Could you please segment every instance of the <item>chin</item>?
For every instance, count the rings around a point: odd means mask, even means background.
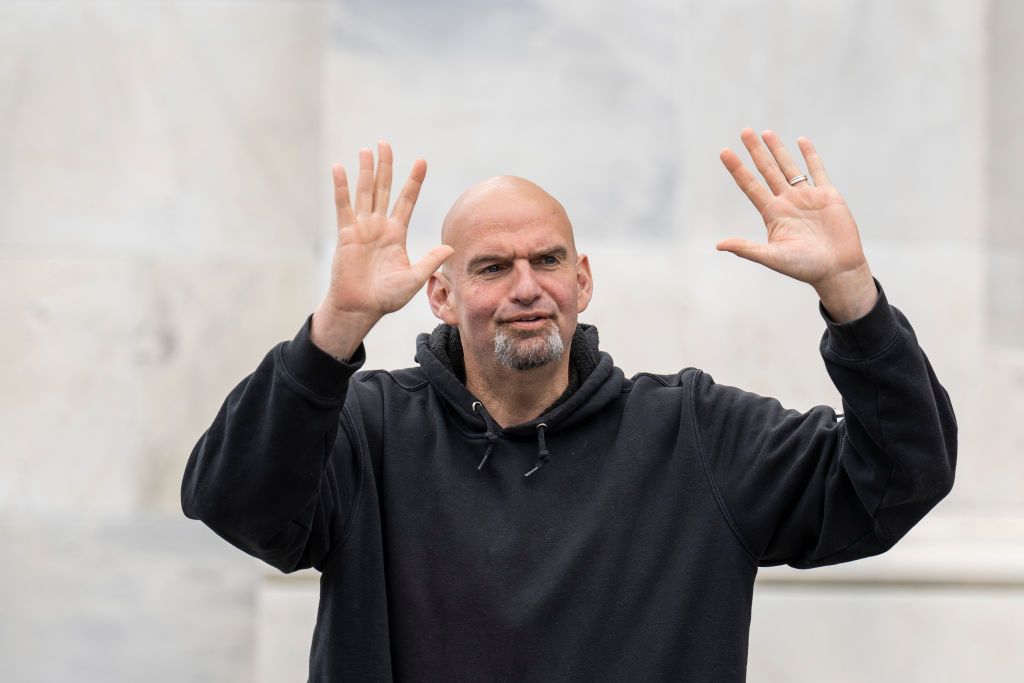
[[[559,361],[566,350],[558,326],[552,323],[536,330],[511,330],[499,328],[494,337],[494,354],[498,364],[510,369],[521,371],[536,369]]]

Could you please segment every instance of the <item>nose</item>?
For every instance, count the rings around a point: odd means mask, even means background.
[[[511,297],[518,303],[525,304],[533,303],[541,294],[541,289],[536,277],[536,274],[528,260],[514,261],[514,279],[511,293]]]

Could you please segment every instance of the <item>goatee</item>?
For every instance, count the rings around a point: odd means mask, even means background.
[[[542,333],[543,336],[532,334],[521,336],[502,327],[498,328],[494,338],[494,351],[497,362],[507,368],[519,371],[531,370],[558,361],[564,352],[564,345],[556,325],[552,322]]]

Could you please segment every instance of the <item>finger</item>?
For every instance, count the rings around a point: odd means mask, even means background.
[[[747,169],[736,154],[731,149],[723,149],[720,153],[721,160],[734,179],[737,185],[747,196],[759,212],[763,212],[764,208],[773,197],[772,193],[758,181],[754,174]]]
[[[348,181],[346,172],[341,164],[335,164],[331,166],[334,188],[334,195],[336,206],[337,216],[337,220],[339,227],[345,225],[351,224],[355,218],[350,201]]]
[[[795,187],[809,187],[810,183],[806,180],[806,176],[799,166],[789,154],[777,134],[773,131],[769,130],[765,130],[762,134],[762,138],[786,179],[787,185]],[[795,184],[790,181],[801,176],[805,177]]]
[[[378,153],[377,170],[375,180],[373,207],[374,212],[382,215],[386,215],[390,199],[390,194],[392,179],[392,171],[393,159],[391,147],[386,141],[381,140],[378,144]]]
[[[359,151],[359,173],[357,182],[355,212],[360,215],[370,213],[373,208],[373,194],[372,190],[373,182],[373,154],[369,149],[364,148]]]
[[[755,166],[761,174],[774,194],[778,195],[788,187],[787,181],[771,153],[763,144],[755,132],[750,128],[744,128],[741,132],[740,136],[753,161]]]
[[[439,269],[443,262],[449,258],[454,253],[454,249],[450,246],[446,245],[440,245],[430,250],[427,254],[416,263],[411,266],[417,278],[421,285],[426,282],[429,277]]]
[[[832,185],[831,184],[820,158],[817,153],[815,148],[809,139],[801,136],[797,141],[802,154],[805,160],[807,167],[816,186]]]
[[[426,174],[426,162],[422,159],[416,159],[413,164],[409,177],[402,189],[395,203],[391,217],[400,221],[403,225],[408,226],[415,205]]]
[[[739,238],[730,238],[720,241],[716,246],[716,250],[729,252],[738,256],[776,270],[773,256],[774,255],[768,244],[754,242]]]

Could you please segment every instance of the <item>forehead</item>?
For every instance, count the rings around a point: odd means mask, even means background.
[[[573,238],[571,225],[561,208],[555,204],[521,197],[511,197],[476,203],[464,207],[452,224],[446,242],[456,249],[456,257],[470,257],[481,252],[510,254],[522,252],[530,252],[549,247],[563,247],[573,253]]]

